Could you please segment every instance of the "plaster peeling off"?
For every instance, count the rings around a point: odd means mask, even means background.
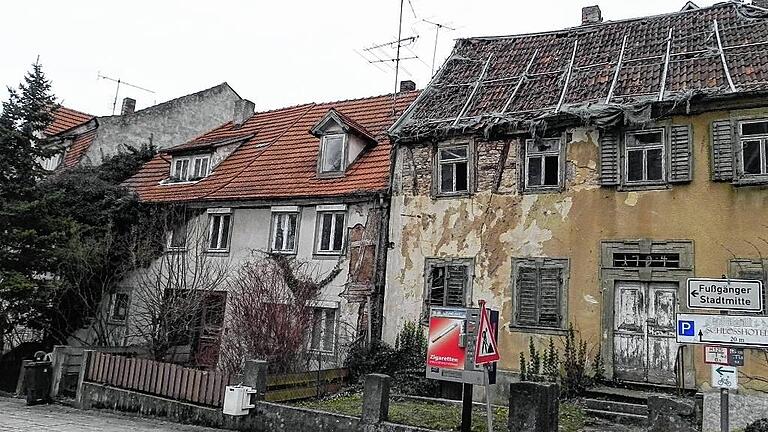
[[[563,221],[565,221],[572,207],[573,202],[572,197],[566,197],[562,202],[556,203],[555,202],[554,206],[560,214]]]
[[[599,303],[597,299],[596,299],[591,295],[584,295],[584,300],[588,303],[593,304],[597,304]]]
[[[624,202],[626,205],[634,207],[637,204],[638,200],[638,193],[636,192],[629,192]]]
[[[540,228],[535,220],[527,227],[522,223],[516,226],[513,230],[499,236],[499,239],[513,248],[513,255],[526,256],[538,256],[543,255],[543,243],[552,239],[552,231]]]
[[[595,170],[597,169],[597,165],[595,161],[591,160],[590,160],[587,165],[590,170]]]

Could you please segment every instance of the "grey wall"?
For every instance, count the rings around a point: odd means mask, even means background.
[[[125,116],[98,117],[99,127],[92,144],[82,159],[81,164],[99,165],[105,157],[116,154],[120,149],[127,147],[137,147],[152,142],[159,150],[182,144],[232,119],[235,101],[241,99],[228,84],[224,83],[218,86],[150,107]]]

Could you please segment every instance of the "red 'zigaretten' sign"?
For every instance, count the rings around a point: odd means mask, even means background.
[[[491,326],[488,312],[485,306],[485,301],[479,301],[481,307],[480,314],[480,323],[477,335],[475,351],[475,364],[478,365],[495,362],[500,360],[500,358],[493,330]]]

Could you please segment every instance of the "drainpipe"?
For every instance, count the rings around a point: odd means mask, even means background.
[[[383,322],[384,297],[386,282],[386,275],[387,257],[389,246],[389,193],[379,193],[374,197],[375,203],[375,207],[379,212],[380,217],[379,222],[379,232],[376,249],[376,258],[374,282],[374,291],[370,299],[369,308],[370,312],[369,319],[370,325],[369,342],[373,340],[380,340],[382,336]]]

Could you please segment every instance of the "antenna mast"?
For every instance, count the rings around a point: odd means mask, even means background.
[[[393,116],[396,112],[396,102],[398,90],[399,71],[400,55],[400,50],[402,43],[401,36],[402,38],[402,24],[403,12],[404,0],[400,0],[400,6],[399,17],[397,43],[395,65],[395,82],[393,96]]]
[[[116,83],[116,88],[115,95],[113,103],[112,111],[112,115],[116,114],[115,113],[116,107],[119,91],[121,84],[127,86],[153,94],[155,94],[155,91],[151,90],[135,85],[122,81],[120,78],[116,79],[102,75],[100,72],[97,75],[97,79],[103,79],[111,81]]]
[[[444,28],[453,31],[457,30],[456,29],[443,24],[438,23],[426,20],[427,19],[422,19],[423,22],[430,24],[435,26],[435,40],[434,45],[432,62],[431,69],[431,76],[434,76],[435,63],[436,59],[436,53],[438,44],[439,32],[441,28]]]

